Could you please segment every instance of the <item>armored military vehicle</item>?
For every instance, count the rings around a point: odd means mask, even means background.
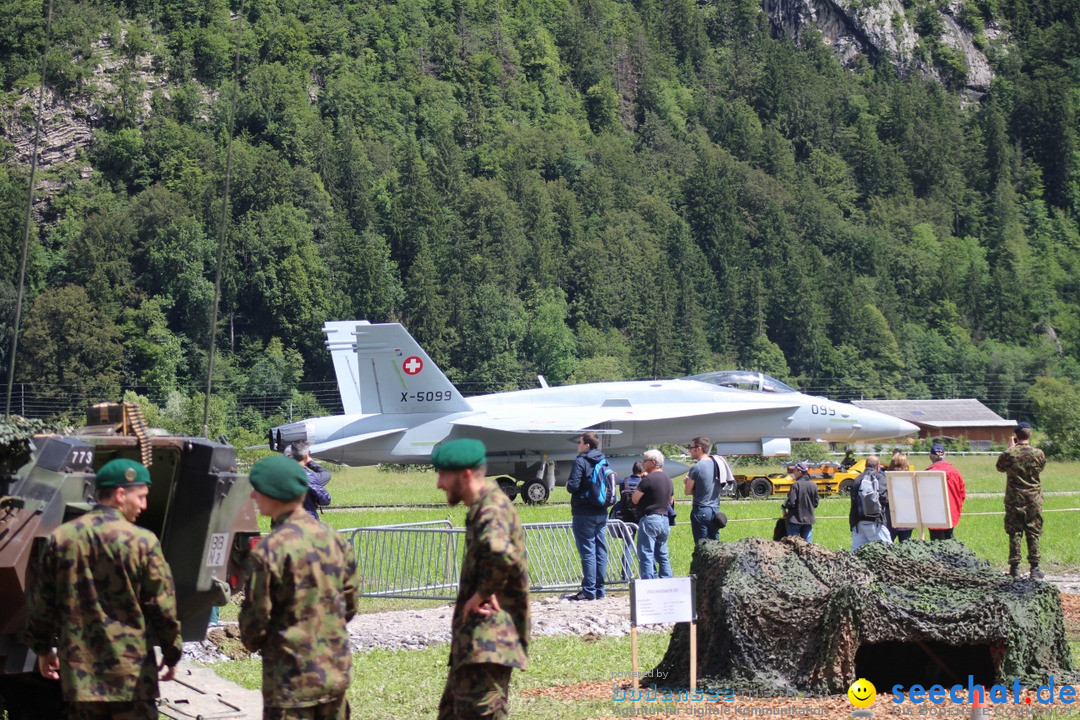
[[[86,426],[69,435],[47,434],[19,437],[17,432],[0,433],[0,700],[11,718],[48,717],[58,712],[59,687],[37,675],[35,655],[20,641],[27,614],[26,595],[35,580],[35,568],[45,539],[56,526],[85,512],[94,505],[94,472],[114,457],[138,460],[149,468],[152,480],[147,507],[136,522],[159,536],[164,554],[173,572],[184,641],[203,640],[213,606],[224,604],[241,581],[243,559],[259,536],[248,478],[238,472],[234,447],[202,438],[176,436],[147,427],[139,406],[132,403],[102,403],[88,409]]]

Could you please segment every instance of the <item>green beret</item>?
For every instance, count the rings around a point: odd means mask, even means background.
[[[258,461],[252,466],[249,476],[250,483],[256,491],[268,497],[282,501],[291,501],[305,494],[308,489],[308,475],[304,468],[296,461],[282,455],[274,455]]]
[[[108,462],[96,472],[96,485],[98,489],[136,485],[142,484],[147,486],[151,485],[151,479],[148,469],[139,462],[128,459],[118,458]]]
[[[486,448],[482,441],[471,439],[458,439],[437,445],[432,452],[431,461],[435,468],[441,470],[459,470],[476,468],[486,464]]]

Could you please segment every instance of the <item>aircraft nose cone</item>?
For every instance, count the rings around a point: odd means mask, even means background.
[[[861,410],[859,414],[859,422],[861,426],[858,430],[858,435],[863,439],[877,439],[898,438],[916,434],[919,430],[918,426],[914,424],[893,416],[873,411]]]
[[[670,478],[675,478],[686,473],[690,468],[690,466],[680,462],[668,459],[665,463],[663,470]]]

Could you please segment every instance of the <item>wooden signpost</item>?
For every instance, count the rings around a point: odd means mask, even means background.
[[[916,528],[918,532],[917,539],[923,539],[923,529],[928,528],[952,528],[951,510],[949,503],[946,479],[944,471],[888,471],[886,476],[890,515],[893,528]]]
[[[632,662],[633,683],[637,686],[639,675],[638,640],[638,625],[686,622],[690,623],[690,665],[690,692],[696,690],[696,665],[697,659],[696,636],[696,606],[694,589],[695,576],[686,577],[640,580],[631,580],[630,587]]]

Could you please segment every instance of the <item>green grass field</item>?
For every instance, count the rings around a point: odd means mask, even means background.
[[[511,684],[511,715],[517,717],[544,720],[565,720],[611,715],[613,704],[611,699],[577,699],[569,701],[546,697],[522,697],[523,691],[572,685],[578,683],[614,682],[613,675],[626,683],[631,672],[629,637],[585,640],[575,637],[537,637],[530,644],[530,669],[526,672],[514,672]],[[417,651],[374,650],[354,655],[353,680],[348,694],[353,718],[379,720],[386,718],[434,718],[446,679],[448,650],[445,645]],[[217,673],[246,687],[260,687],[261,664],[256,659],[214,665]],[[639,637],[639,656],[643,673],[659,662],[667,648],[668,635],[660,633],[641,633]]]
[[[433,471],[388,472],[373,468],[342,468],[336,471],[330,487],[335,506],[352,505],[378,506],[408,504],[444,504],[445,495],[436,489]],[[1048,571],[1080,570],[1080,534],[1070,508],[1080,508],[1080,496],[1046,496],[1042,544],[1043,564]],[[1000,498],[968,498],[956,537],[997,568],[1007,565],[1007,538],[1003,530],[1002,502]],[[324,519],[336,528],[344,528],[448,519],[456,526],[464,525],[464,509],[443,507],[338,509],[324,514]],[[732,541],[747,537],[770,537],[783,497],[778,495],[766,500],[725,501],[722,506],[732,523],[720,534],[723,540]],[[818,511],[819,519],[814,531],[814,541],[832,550],[850,549],[850,533],[847,523],[848,499],[835,496],[823,496]],[[1003,493],[1004,476],[995,471],[993,456],[970,456],[952,458],[963,476],[969,493]],[[675,574],[688,573],[692,544],[688,519],[690,503],[682,494],[681,480],[676,480],[678,522],[671,533],[670,548]],[[1045,492],[1080,492],[1080,462],[1050,463],[1042,475]],[[518,499],[515,505],[524,523],[570,520],[568,505],[527,506]],[[564,488],[555,488],[553,502],[569,498]],[[915,467],[924,467],[924,457],[915,458]]]
[[[435,474],[430,470],[389,471],[376,468],[351,468],[334,466],[331,488],[335,506],[352,505],[375,506],[442,503],[446,498],[437,490]],[[994,469],[995,456],[958,456],[949,458],[962,474],[969,493],[1003,493],[1005,477]],[[1080,491],[1080,462],[1050,462],[1043,474],[1044,492]],[[781,472],[782,462],[768,466],[735,466],[735,472],[740,474]],[[921,470],[930,464],[925,455],[910,458],[915,467]],[[551,499],[555,501],[565,501],[568,497],[564,489],[556,488]]]
[[[511,716],[533,720],[573,720],[612,716],[616,704],[609,696],[580,698],[568,693],[562,698],[536,694],[530,691],[571,686],[583,683],[626,683],[631,673],[631,645],[629,636],[619,638],[537,637],[530,644],[530,668],[525,672],[514,672],[511,684]],[[360,720],[381,720],[388,717],[410,720],[435,717],[447,673],[447,646],[437,646],[417,651],[375,650],[354,655],[353,679],[348,694],[353,718]],[[261,665],[257,659],[215,664],[215,672],[248,688],[259,688]],[[647,672],[661,660],[668,644],[668,635],[664,633],[640,633],[639,638],[640,672]],[[1073,643],[1074,658],[1080,655],[1080,644]],[[1054,714],[1058,717],[1080,717],[1075,714]],[[728,707],[728,715],[733,714],[734,708]]]

